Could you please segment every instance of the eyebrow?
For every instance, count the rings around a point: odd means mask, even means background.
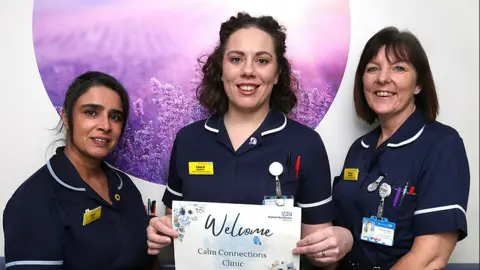
[[[389,62],[389,64],[396,64],[400,63],[411,64],[407,61],[401,60],[395,60],[397,61]],[[379,64],[379,62],[374,60],[373,60],[369,62],[368,61],[367,65],[370,64],[380,65]]]
[[[87,108],[89,108],[97,110],[103,110],[104,108],[104,106],[97,104],[85,104],[81,105],[81,107],[82,109]],[[115,109],[111,109],[113,110],[110,110],[110,112],[116,113],[123,114],[122,110]]]
[[[245,53],[242,51],[236,50],[232,50],[227,53],[227,55],[234,54],[238,54],[244,56],[245,56]],[[273,58],[272,54],[268,53],[270,52],[264,51],[260,51],[255,53],[255,56],[257,56],[261,55],[266,54]]]

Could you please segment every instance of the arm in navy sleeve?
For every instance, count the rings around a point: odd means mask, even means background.
[[[165,192],[162,200],[166,208],[172,208],[172,200],[183,200],[182,189],[182,180],[178,174],[177,161],[177,155],[179,139],[177,134],[177,137],[174,142],[170,159],[169,169],[168,176],[168,180]]]
[[[304,254],[313,265],[325,269],[333,269],[336,267],[335,263],[342,259],[352,249],[353,239],[352,234],[348,229],[337,226],[332,226],[333,216],[333,209],[330,168],[327,153],[323,143],[319,135],[315,139],[310,145],[308,152],[309,161],[306,162],[305,167],[304,176],[297,181],[301,181],[299,191],[298,206],[302,208],[302,240],[297,242],[297,246],[293,251],[294,254]]]
[[[428,153],[418,184],[417,199],[417,205],[414,215],[414,232],[416,236],[411,250],[396,263],[391,269],[444,269],[458,241],[463,239],[467,236],[466,212],[469,190],[469,173],[468,162],[463,143],[460,137],[455,133],[444,138],[436,143]]]
[[[447,232],[459,232],[459,240],[465,239],[467,232],[466,212],[469,194],[470,179],[469,166],[463,142],[457,133],[444,138],[436,144],[428,155],[423,168],[416,191],[417,195],[417,206],[414,213],[414,225],[415,235],[417,236]]]
[[[62,234],[63,234],[62,223],[55,203],[53,197],[48,194],[44,194],[40,191],[32,190],[31,186],[22,186],[12,197],[7,204],[3,216],[3,222],[5,245],[5,261],[7,270],[29,270],[38,269],[40,270],[63,269]]]
[[[333,218],[333,208],[331,192],[331,178],[329,162],[326,150],[320,135],[316,134],[310,144],[307,155],[304,157],[302,156],[300,160],[303,167],[303,171],[297,181],[300,181],[299,186],[297,202],[298,206],[302,208],[302,223],[307,224],[321,224],[331,222]]]

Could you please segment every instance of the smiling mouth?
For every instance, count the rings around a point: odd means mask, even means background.
[[[251,92],[257,89],[259,87],[255,85],[237,85],[237,86],[241,91],[246,92]]]
[[[384,91],[378,91],[374,93],[377,97],[390,97],[394,95],[395,95],[395,93]]]
[[[111,141],[110,139],[101,138],[95,137],[93,137],[92,140],[97,144],[105,145]]]

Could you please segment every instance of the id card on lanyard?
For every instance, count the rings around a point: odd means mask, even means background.
[[[380,184],[379,193],[381,199],[377,211],[377,216],[365,217],[362,220],[362,227],[361,240],[388,246],[392,246],[394,241],[394,234],[396,226],[395,222],[389,222],[387,218],[383,218],[383,211],[385,198],[391,194],[391,186],[386,183]]]
[[[394,235],[396,224],[387,220],[389,219],[384,218],[378,219],[374,215],[369,218],[364,217],[362,221],[362,230],[361,239],[370,242],[374,243],[388,246],[392,246],[394,242]]]
[[[272,206],[282,206],[293,207],[294,205],[294,200],[293,196],[289,196],[283,195],[282,196],[281,185],[279,178],[283,171],[283,166],[278,162],[273,162],[269,167],[269,171],[271,175],[275,177],[276,187],[276,195],[274,196],[264,196],[264,200],[262,202],[263,205]]]
[[[262,202],[263,205],[270,206],[282,206],[293,207],[294,205],[294,197],[290,195],[289,196],[285,195],[281,196],[264,196],[264,200]]]

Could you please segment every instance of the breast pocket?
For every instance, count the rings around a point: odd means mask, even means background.
[[[283,195],[291,195],[296,196],[297,191],[297,187],[298,181],[295,175],[295,172],[288,175],[288,174],[280,181]]]
[[[112,214],[107,214],[104,208],[99,219],[92,222],[87,225],[82,225],[83,216],[78,209],[72,211],[65,216],[66,230],[66,236],[64,256],[65,264],[78,266],[84,264],[86,258],[91,259],[89,263],[95,269],[104,269],[119,256],[119,250],[121,246],[120,235],[118,231],[118,220],[113,218]],[[82,256],[78,256],[78,251],[82,251]]]
[[[394,241],[399,245],[405,245],[405,241],[409,239],[413,239],[414,235],[414,212],[416,208],[417,203],[418,195],[410,194],[406,193],[402,198],[402,191],[398,196],[397,203],[395,203],[396,190],[393,190],[392,199],[388,201],[389,205],[385,207],[389,208],[385,213],[384,217],[389,219],[389,221],[394,222],[396,225],[394,236]]]
[[[282,195],[290,195],[295,196],[297,192],[297,185],[298,181],[295,177],[295,172],[291,173],[291,172],[286,171],[281,175],[279,177],[280,188]],[[274,176],[268,175],[265,179],[265,184],[264,195],[271,196],[278,195],[276,194],[277,182]]]
[[[392,186],[392,193],[390,196],[390,200],[387,200],[389,210],[390,217],[389,219],[398,223],[398,225],[408,225],[413,221],[413,217],[417,201],[417,194],[409,194],[407,189],[404,193],[404,186]]]

